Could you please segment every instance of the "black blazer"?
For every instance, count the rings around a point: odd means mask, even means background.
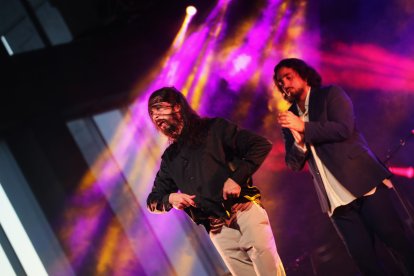
[[[290,168],[294,170],[301,170],[308,160],[313,175],[321,205],[323,210],[327,211],[328,203],[323,185],[312,156],[309,146],[309,143],[313,145],[317,154],[323,163],[342,185],[356,197],[362,196],[380,183],[386,178],[390,178],[392,174],[369,148],[363,136],[357,129],[355,123],[355,119],[352,102],[348,96],[340,87],[334,86],[330,86],[317,89],[312,89],[309,100],[309,122],[305,122],[305,142],[308,148],[306,153],[301,152],[294,144],[294,139],[289,129],[283,129],[286,151],[285,161]],[[293,104],[289,110],[298,115],[297,105]]]

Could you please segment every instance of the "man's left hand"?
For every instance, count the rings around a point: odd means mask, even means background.
[[[297,132],[302,133],[304,132],[305,125],[302,119],[291,112],[289,111],[285,111],[287,112],[282,112],[278,114],[278,122],[282,127],[297,131]]]
[[[239,197],[241,191],[241,187],[235,181],[230,178],[229,178],[225,181],[223,189],[223,196],[224,200],[227,200],[229,198],[235,198]]]

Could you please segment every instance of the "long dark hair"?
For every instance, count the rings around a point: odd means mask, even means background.
[[[174,106],[178,105],[181,107],[179,112],[183,121],[184,126],[182,131],[180,135],[177,140],[172,142],[179,142],[188,143],[195,146],[200,145],[204,140],[205,135],[202,135],[206,129],[206,125],[207,119],[201,118],[191,107],[183,94],[178,90],[174,87],[163,87],[153,92],[150,97],[148,101],[148,112],[150,113],[152,106],[157,103],[162,102],[167,102]]]
[[[313,88],[319,88],[322,84],[322,78],[318,72],[314,68],[310,66],[304,61],[300,59],[296,58],[286,58],[288,59],[283,59],[275,66],[274,71],[273,79],[275,83],[278,87],[280,91],[282,91],[278,84],[277,77],[277,72],[283,67],[291,68],[296,71],[303,80],[306,80],[308,85]]]

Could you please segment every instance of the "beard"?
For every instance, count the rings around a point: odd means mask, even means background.
[[[162,119],[157,121],[157,127],[164,135],[168,137],[169,140],[175,141],[179,138],[180,134],[179,130],[182,123],[180,119],[178,117],[176,113],[172,113],[168,119]],[[165,125],[165,127],[161,126]]]

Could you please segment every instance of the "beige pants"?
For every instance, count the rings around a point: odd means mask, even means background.
[[[221,232],[214,234],[210,232],[210,237],[213,243],[220,254],[231,273],[235,276],[250,276],[257,275],[264,276],[273,275],[282,276],[286,275],[280,258],[277,252],[276,246],[274,238],[266,211],[256,203],[248,210],[236,213],[236,222],[229,227],[223,226]]]

